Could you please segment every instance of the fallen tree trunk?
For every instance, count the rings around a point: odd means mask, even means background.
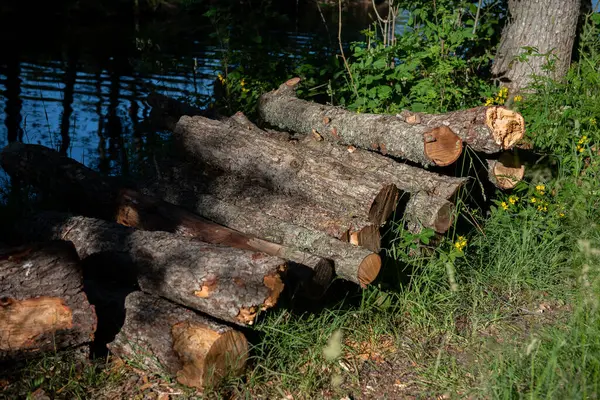
[[[430,228],[439,233],[445,233],[450,227],[453,221],[453,214],[454,207],[452,203],[443,198],[435,196],[430,196],[423,191],[412,194],[407,204],[405,213],[407,226],[408,230],[414,233],[420,232],[424,228]]]
[[[270,124],[282,129],[316,136],[339,144],[350,145],[402,158],[426,166],[446,166],[455,162],[462,152],[462,141],[451,129],[443,125],[432,127],[420,124],[410,124],[394,116],[379,114],[359,114],[338,107],[328,106],[298,99],[295,94],[295,88],[301,79],[293,78],[281,85],[278,89],[260,96],[258,108],[261,117]]]
[[[125,323],[113,342],[109,343],[108,347],[111,352],[124,360],[133,362],[151,372],[160,374],[164,372],[176,378],[180,384],[201,389],[217,385],[226,377],[239,377],[243,370],[247,361],[248,344],[244,335],[240,332],[201,316],[190,310],[163,299],[140,292],[133,292],[126,297],[125,304],[126,314]]]
[[[142,191],[163,199],[174,204],[182,204],[199,213],[213,221],[253,235],[263,237],[273,243],[289,243],[307,252],[333,260],[336,274],[342,278],[358,284],[363,288],[376,279],[381,267],[381,259],[379,255],[364,248],[358,247],[331,237],[323,232],[312,230],[277,219],[261,212],[246,208],[241,208],[221,200],[212,195],[200,195],[182,192],[177,187],[174,192],[169,185],[161,185],[142,189]],[[318,271],[315,276],[321,276]],[[319,270],[326,271],[325,267]]]
[[[120,253],[130,262],[122,264],[124,269],[134,270],[140,288],[146,292],[158,295],[223,320],[243,325],[252,325],[259,310],[265,310],[275,305],[284,286],[279,274],[286,269],[282,259],[259,253],[205,243],[164,232],[151,232],[132,229],[113,223],[86,217],[74,217],[61,213],[46,212],[22,221],[16,228],[19,235],[26,240],[46,240],[59,239],[72,241],[81,258],[103,253]]]
[[[399,117],[408,123],[434,127],[445,126],[449,128],[474,150],[489,153],[495,153],[512,148],[524,137],[525,125],[523,117],[518,113],[501,106],[484,106],[441,114],[414,113],[409,111],[402,112]]]
[[[508,152],[504,152],[497,160],[487,159],[488,169],[488,177],[491,183],[498,188],[504,190],[512,189],[524,178],[525,168],[516,154]]]
[[[392,159],[364,150],[351,147],[341,146],[323,141],[317,141],[310,137],[306,137],[298,142],[300,145],[308,147],[321,153],[323,157],[329,157],[347,166],[358,170],[363,174],[370,173],[383,182],[394,184],[400,191],[412,193],[423,191],[431,195],[441,197],[449,200],[455,197],[460,188],[464,186],[469,178],[445,176],[419,168],[397,162]]]
[[[324,281],[334,262],[336,272],[343,278],[364,286],[370,284],[378,275],[381,265],[381,258],[370,251],[337,241],[322,233],[300,227],[274,218],[252,208],[241,208],[210,196],[205,197],[201,204],[194,201],[184,204],[177,200],[181,197],[177,191],[172,197],[159,196],[202,213],[209,221],[184,209],[154,198],[147,197],[128,189],[121,189],[103,179],[98,173],[67,157],[58,155],[55,151],[42,146],[13,143],[5,148],[0,160],[5,170],[12,176],[18,176],[46,192],[55,195],[62,204],[83,215],[117,221],[123,225],[148,230],[159,230],[176,233],[214,244],[220,244],[247,250],[252,250],[287,259],[295,263],[309,267],[316,272],[312,284],[325,287],[330,283]],[[90,199],[89,203],[81,204],[80,199]],[[23,158],[29,162],[20,163]],[[59,181],[60,185],[52,184]],[[88,179],[92,184],[88,186]]]
[[[90,343],[94,340],[97,323],[94,307],[90,304],[83,290],[83,280],[78,256],[72,244],[64,241],[56,241],[0,250],[0,360],[24,358]]]
[[[169,193],[169,200],[184,207],[196,210],[199,214],[204,211],[196,206],[196,201],[206,195],[238,208],[247,210],[247,214],[262,213],[287,223],[322,232],[337,239],[348,242],[352,236],[357,239],[355,244],[379,253],[381,240],[379,227],[364,219],[356,218],[341,212],[332,210],[322,205],[308,202],[304,199],[275,192],[259,185],[260,183],[213,171],[200,170],[193,165],[168,158],[163,158],[155,161],[155,168],[148,169],[142,186],[152,195],[163,197],[165,193]],[[241,229],[234,219],[228,221],[228,226]],[[256,226],[256,232],[261,232],[260,226]],[[268,237],[260,233],[253,233],[262,237]]]
[[[186,152],[196,161],[224,171],[239,178],[259,182],[261,186],[278,192],[296,196],[310,203],[315,202],[359,218],[365,218],[377,226],[382,225],[395,209],[398,199],[398,190],[395,185],[375,180],[341,164],[322,158],[322,154],[295,146],[293,143],[254,134],[240,127],[232,128],[223,123],[200,117],[189,117],[183,116],[179,121],[174,132]]]

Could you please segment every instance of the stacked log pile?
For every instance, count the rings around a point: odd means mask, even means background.
[[[31,215],[15,226],[15,236],[30,247],[3,248],[0,257],[0,359],[47,352],[50,338],[59,349],[88,343],[93,339],[96,317],[82,290],[79,260],[106,255],[122,270],[122,280],[132,276],[139,290],[127,296],[125,324],[109,347],[113,354],[174,376],[180,383],[197,388],[217,384],[225,375],[240,375],[247,360],[248,344],[240,328],[252,326],[262,313],[276,306],[291,271],[305,271],[305,289],[313,296],[323,296],[335,276],[365,288],[376,280],[381,268],[382,228],[392,220],[403,222],[412,233],[429,227],[442,236],[455,222],[455,203],[469,179],[432,172],[426,168],[452,165],[468,147],[487,156],[488,180],[501,189],[511,189],[523,176],[524,169],[509,152],[524,134],[524,121],[520,115],[502,107],[483,107],[437,115],[404,112],[396,116],[359,114],[298,99],[293,92],[300,79],[294,78],[261,97],[258,108],[263,121],[287,132],[259,128],[239,112],[230,118],[208,119],[201,111],[156,94],[149,97],[155,118],[172,131],[177,151],[155,156],[133,183],[107,177],[51,149],[31,144],[11,143],[1,152],[0,163],[8,175],[34,187],[39,193],[53,200],[54,210]],[[28,280],[44,276],[44,285],[27,285]]]

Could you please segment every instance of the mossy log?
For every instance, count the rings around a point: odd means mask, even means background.
[[[524,177],[525,171],[525,167],[517,155],[511,152],[505,152],[497,159],[488,159],[487,162],[488,177],[491,183],[499,189],[506,190],[514,188]]]
[[[126,316],[124,325],[113,341],[107,345],[111,353],[126,361],[135,362],[135,366],[141,366],[148,371],[158,374],[167,373],[183,385],[204,389],[208,386],[214,387],[227,377],[232,378],[239,377],[246,365],[248,354],[248,342],[242,333],[161,298],[137,291],[128,295],[125,301]]]
[[[422,124],[411,124],[391,115],[355,113],[342,108],[324,105],[299,99],[295,96],[295,88],[299,82],[300,78],[293,78],[284,83],[277,89],[261,96],[258,107],[261,118],[268,123],[281,129],[310,135],[340,144],[349,145],[398,157],[426,166],[446,166],[455,162],[462,153],[462,141],[449,127],[442,125],[432,127]]]
[[[449,128],[474,150],[487,153],[496,153],[513,148],[523,137],[525,132],[525,123],[521,114],[501,106],[482,106],[473,108],[440,114],[415,113],[407,111],[402,112],[399,117],[408,123],[431,128],[445,126]]]
[[[0,250],[0,360],[7,360],[25,358],[62,349],[71,348],[93,342],[97,324],[97,320],[94,307],[89,302],[83,290],[83,279],[78,256],[72,243],[58,240],[54,241],[34,243],[29,245]]]
[[[264,135],[257,135],[239,126],[233,127],[224,123],[197,116],[193,117],[183,116],[179,121],[174,133],[185,152],[200,165],[208,165],[245,180],[252,180],[273,191],[295,196],[308,202],[317,204],[366,219],[378,226],[383,224],[395,209],[398,201],[398,190],[396,186],[372,179],[371,175],[366,176],[358,171],[327,159],[323,159],[321,153],[298,147],[292,142],[287,142]]]
[[[242,325],[250,325],[254,323],[258,311],[270,308],[275,305],[284,286],[280,275],[285,269],[285,260],[258,252],[248,251],[206,243],[165,232],[153,232],[137,230],[102,220],[53,212],[44,212],[23,220],[16,228],[19,235],[25,240],[51,240],[59,239],[72,241],[80,258],[106,253],[118,253],[122,255],[124,271],[133,271],[140,287],[143,291],[161,296],[219,319]]]

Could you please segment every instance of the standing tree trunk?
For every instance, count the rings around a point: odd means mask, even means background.
[[[569,68],[581,6],[581,2],[586,0],[508,0],[509,18],[507,24],[504,29],[491,72],[502,79],[513,93],[523,89],[531,83],[533,75],[539,75],[548,76],[554,79],[560,79],[565,76]],[[545,70],[544,66],[547,62],[547,57],[532,55],[525,60],[518,60],[520,54],[526,51],[523,47],[537,48],[540,54],[550,53],[550,61],[554,60],[554,66],[552,71]]]

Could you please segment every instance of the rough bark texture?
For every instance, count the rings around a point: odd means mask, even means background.
[[[23,358],[89,343],[93,341],[97,323],[94,307],[89,302],[83,290],[83,280],[78,256],[72,244],[64,241],[54,241],[0,250],[0,360]]]
[[[205,219],[186,210],[168,203],[141,195],[132,190],[120,189],[116,182],[110,182],[99,174],[70,158],[58,155],[55,151],[42,146],[13,143],[4,149],[1,160],[3,167],[13,176],[17,176],[41,189],[42,193],[60,200],[56,203],[86,216],[114,220],[123,225],[148,230],[158,230],[176,233],[210,243],[225,245],[246,250],[260,251],[270,255],[285,258],[297,264],[304,265],[314,270],[321,278],[328,271],[333,271],[332,260],[309,254],[300,249],[270,242],[255,236],[240,232]],[[322,287],[326,283],[320,281],[315,283]],[[81,199],[92,199],[86,203],[81,203]],[[27,159],[26,163],[20,162],[22,158]],[[358,269],[361,259],[356,262]],[[250,214],[256,211],[248,210]],[[65,197],[64,193],[71,195]]]
[[[309,202],[305,199],[278,193],[261,186],[259,182],[213,171],[201,170],[188,163],[180,162],[167,158],[163,158],[155,162],[155,167],[147,170],[143,187],[153,189],[148,193],[172,193],[168,198],[173,198],[175,193],[186,194],[179,199],[178,204],[188,208],[196,202],[196,198],[209,195],[241,209],[245,209],[249,213],[259,212],[289,223],[325,233],[335,238],[346,241],[353,235],[359,235],[362,241],[358,244],[375,252],[380,250],[380,235],[378,227],[366,219],[356,218],[339,211],[335,211],[325,207],[326,205]]]
[[[488,178],[497,188],[505,190],[514,188],[524,177],[525,167],[521,162],[517,155],[509,152],[504,152],[498,160],[487,160],[488,168]]]
[[[510,16],[504,29],[492,68],[492,73],[501,78],[512,91],[516,92],[524,88],[531,83],[533,75],[550,76],[555,79],[560,79],[565,76],[570,64],[577,24],[580,13],[581,0],[508,0],[508,7]],[[543,70],[543,66],[546,62],[546,57],[536,56],[529,56],[525,62],[516,60],[523,51],[525,46],[537,48],[540,54],[551,53],[555,63],[553,71],[549,72]]]
[[[322,232],[309,229],[277,219],[259,211],[246,208],[241,208],[221,200],[212,195],[200,195],[192,192],[180,191],[180,187],[173,191],[166,185],[154,185],[141,190],[144,192],[163,199],[174,204],[180,204],[197,212],[207,218],[218,223],[249,234],[264,238],[270,242],[278,244],[282,243],[315,255],[332,260],[334,265],[336,274],[342,278],[356,283],[364,287],[372,282],[377,276],[381,267],[381,259],[379,255],[364,248],[340,241]],[[303,262],[299,260],[303,264],[311,264]]]
[[[434,114],[414,113],[407,111],[402,112],[399,117],[410,123],[419,123],[430,127],[447,126],[474,150],[489,153],[494,153],[514,147],[518,141],[524,137],[525,125],[523,117],[518,113],[501,106],[491,106],[489,107],[479,107],[441,114]]]
[[[395,184],[400,191],[412,193],[424,191],[431,195],[442,197],[446,199],[452,199],[461,187],[467,182],[468,178],[452,177],[442,175],[395,161],[387,157],[368,151],[321,141],[317,141],[309,137],[299,140],[299,144],[319,152],[322,158],[329,157],[346,166],[359,171],[362,175],[373,174],[373,178],[389,184]]]
[[[67,214],[47,212],[29,218],[21,222],[16,228],[18,232],[24,239],[33,240],[63,239],[72,241],[81,258],[108,252],[121,253],[131,262],[123,265],[124,269],[134,269],[139,286],[146,292],[155,294],[223,320],[243,325],[254,323],[257,311],[274,307],[283,288],[280,274],[285,268],[285,263],[282,259],[259,253],[210,244],[164,232],[139,231],[113,223],[86,217],[72,217]]]
[[[135,362],[151,372],[159,374],[166,373],[176,378],[181,384],[202,389],[208,385],[215,386],[225,377],[238,377],[243,370],[247,360],[248,344],[244,335],[228,326],[217,323],[190,310],[160,298],[140,292],[133,292],[125,299],[126,316],[125,323],[113,342],[108,344],[109,351],[125,360]]]
[[[371,174],[366,175],[343,165],[323,158],[320,153],[297,147],[293,143],[254,134],[242,128],[232,128],[223,123],[200,117],[184,117],[179,120],[175,132],[185,151],[197,161],[225,171],[246,180],[252,180],[271,190],[296,196],[307,201],[334,207],[339,211],[365,218],[377,225],[383,224],[395,209],[398,198],[398,191],[395,185],[375,180]]]
[[[267,122],[281,129],[307,134],[341,144],[350,145],[406,159],[425,166],[445,166],[454,163],[462,153],[462,141],[446,126],[433,127],[417,124],[409,124],[394,116],[377,114],[358,114],[336,107],[323,105],[299,99],[295,96],[294,89],[300,79],[294,78],[283,84],[278,89],[263,95],[259,101],[259,111],[262,118]]]
[[[454,208],[453,204],[443,198],[435,196],[430,196],[424,192],[419,192],[412,195],[407,204],[405,213],[408,230],[412,232],[419,232],[424,228],[430,228],[439,233],[445,233],[451,226],[453,219],[453,212]]]

